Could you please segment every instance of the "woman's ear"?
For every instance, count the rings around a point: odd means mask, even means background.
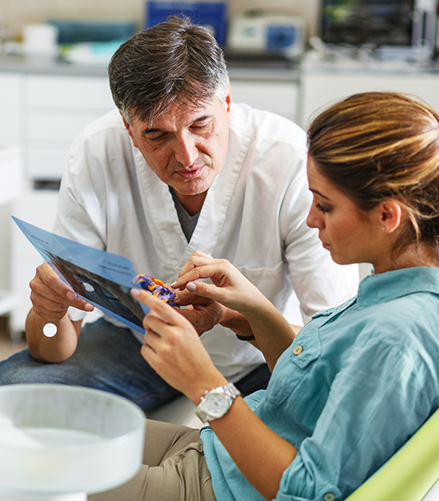
[[[380,214],[381,222],[384,232],[391,233],[395,231],[400,227],[402,222],[404,218],[404,213],[403,209],[399,203],[395,200],[390,199],[385,201],[380,204]]]

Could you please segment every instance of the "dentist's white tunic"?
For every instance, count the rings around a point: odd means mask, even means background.
[[[69,153],[61,187],[55,232],[84,244],[128,257],[132,262],[137,273],[145,273],[170,283],[176,279],[182,267],[193,251],[199,249],[215,257],[228,259],[270,299],[290,321],[297,322],[297,298],[305,321],[315,312],[340,303],[356,294],[358,282],[358,266],[338,266],[333,263],[328,252],[323,249],[316,230],[308,228],[305,221],[311,201],[306,175],[306,134],[296,125],[282,117],[244,105],[232,104],[229,145],[225,164],[209,190],[189,245],[181,228],[169,188],[149,168],[139,150],[134,148],[117,110],[110,112],[87,127],[75,141]],[[264,361],[261,353],[249,343],[238,341],[234,333],[220,326],[202,335],[202,340],[219,370],[233,382],[248,373]]]

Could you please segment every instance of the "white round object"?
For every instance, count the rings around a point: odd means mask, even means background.
[[[57,326],[53,323],[48,323],[44,325],[43,329],[43,333],[45,336],[50,338],[56,335],[57,331]]]
[[[22,384],[0,386],[0,493],[13,496],[48,496],[100,492],[124,483],[137,472],[142,460],[145,416],[139,407],[126,399],[100,390],[57,384]]]

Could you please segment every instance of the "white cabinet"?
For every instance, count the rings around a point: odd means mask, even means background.
[[[19,144],[21,127],[20,128],[21,112],[21,78],[19,74],[13,73],[0,74],[0,146],[15,146]]]
[[[85,126],[114,107],[107,78],[91,76],[22,74],[14,76],[20,100],[20,113],[14,114],[17,118],[17,133],[20,137],[23,155],[23,168],[27,189],[13,208],[13,214],[21,219],[47,230],[52,230],[58,197],[58,191],[32,189],[36,182],[59,181],[62,177],[67,152],[75,138]],[[35,270],[43,259],[15,226],[12,232],[12,290],[20,299],[11,316],[11,326],[13,330],[23,330],[25,319],[31,305],[29,283],[35,274]],[[4,77],[7,82],[9,74],[0,75],[0,86]],[[0,111],[4,104],[0,100]]]
[[[305,60],[301,73],[301,94],[299,99],[300,107],[300,123],[304,128],[308,127],[312,118],[326,107],[342,98],[355,93],[370,91],[391,91],[409,94],[421,98],[434,108],[439,111],[439,74],[430,73],[419,68],[418,70],[409,64],[387,61],[368,63],[349,61],[330,62]]]
[[[296,121],[298,87],[296,82],[292,81],[251,81],[239,79],[231,79],[232,99],[235,102],[240,102],[248,104],[255,108],[266,110],[282,115],[291,120]]]
[[[43,259],[14,223],[12,231],[12,246],[13,250],[12,263],[12,290],[19,300],[12,312],[11,319],[11,327],[13,331],[19,331],[24,330],[24,325],[27,314],[31,306],[29,282],[34,277],[36,268],[43,262]],[[30,190],[23,193],[22,197],[13,206],[13,214],[20,219],[40,227],[51,232],[53,226],[58,198],[58,192],[53,190]]]
[[[0,185],[1,224],[0,253],[2,257],[0,268],[2,276],[2,280],[1,289],[9,288],[9,280],[10,272],[9,265],[11,257],[11,250],[10,243],[12,222],[11,221],[9,204],[19,197],[21,190],[21,169],[20,156],[18,147],[6,147],[0,149],[0,178],[2,181]],[[0,315],[11,312],[16,306],[19,300],[19,296],[10,292],[9,290],[0,290]],[[8,280],[4,280],[7,276]]]
[[[23,121],[25,166],[26,175],[31,182],[36,181],[59,180],[62,175],[67,152],[72,142],[85,126],[114,107],[107,78],[103,77],[68,76],[48,75],[25,75],[24,80],[24,117]]]

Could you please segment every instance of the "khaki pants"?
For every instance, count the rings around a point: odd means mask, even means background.
[[[200,438],[199,430],[177,425],[148,420],[146,424],[146,432],[144,448],[143,464],[137,474],[128,482],[112,490],[88,496],[89,501],[216,501],[212,487],[210,474],[207,468],[202,445]]]

